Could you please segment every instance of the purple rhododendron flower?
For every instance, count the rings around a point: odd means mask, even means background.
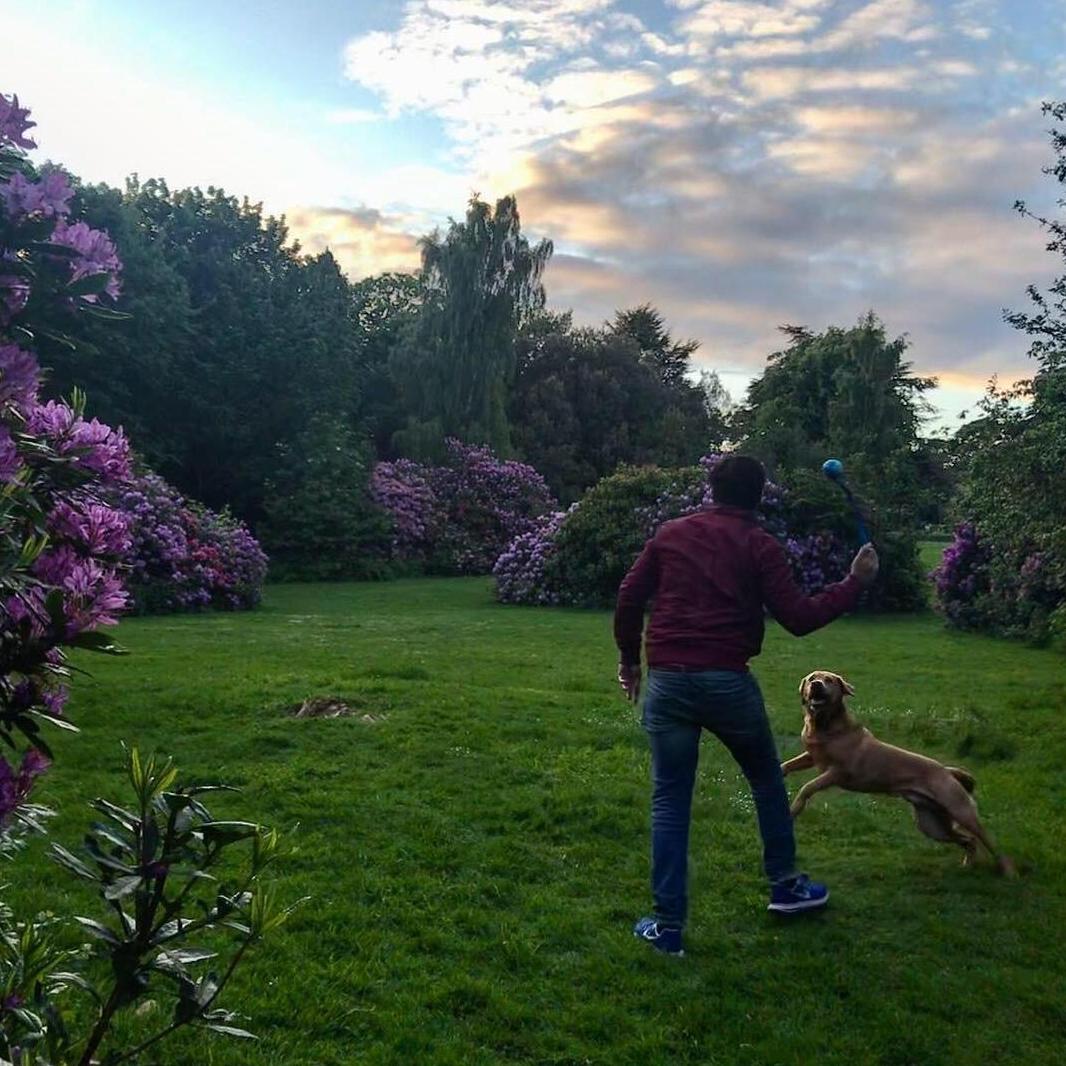
[[[72,264],[71,280],[76,281],[88,276],[102,274],[111,275],[104,291],[113,298],[120,296],[121,288],[118,276],[121,272],[122,266],[114,245],[106,232],[93,229],[84,222],[69,223],[60,218],[51,237],[51,243],[71,248],[80,255]],[[93,302],[97,297],[90,295],[82,298]]]
[[[394,527],[393,554],[396,559],[415,560],[449,573],[488,574],[502,551],[518,536],[536,529],[539,517],[554,510],[556,504],[542,476],[528,464],[498,459],[487,447],[467,445],[454,439],[447,440],[447,462],[441,466],[429,466],[406,460],[376,464],[369,487],[373,498],[391,517]]]
[[[50,762],[37,748],[31,748],[25,754],[18,772],[14,771],[4,756],[0,754],[0,827],[4,824],[11,813],[26,802],[35,780],[49,768]]]
[[[33,409],[28,420],[29,432],[47,437],[60,455],[72,459],[73,466],[96,475],[107,484],[125,481],[130,475],[130,456],[129,445],[121,429],[115,430],[94,419],[88,422],[78,417],[69,406],[60,402],[50,401]]]
[[[0,485],[14,483],[23,465],[14,441],[7,427],[0,423]]]
[[[78,634],[100,626],[117,624],[119,614],[126,608],[129,598],[120,579],[113,570],[90,558],[83,558],[68,544],[41,553],[33,566],[34,573],[43,583],[63,591],[66,622],[65,639],[71,639]]]
[[[41,701],[49,713],[55,717],[62,717],[69,697],[69,689],[65,686],[59,685],[41,692]]]
[[[51,170],[36,181],[30,181],[20,172],[14,173],[8,182],[0,184],[0,198],[3,202],[8,217],[14,219],[24,216],[63,219],[69,212],[69,202],[73,195],[73,190],[66,175],[60,170]]]
[[[185,610],[214,606],[230,609],[247,609],[259,602],[267,570],[268,558],[247,528],[227,515],[213,513],[184,499],[176,490],[155,474],[143,474],[133,477],[109,493],[109,504],[128,519],[131,543],[124,559],[130,571],[130,588],[137,606],[157,610]]]
[[[0,274],[0,327],[9,323],[25,308],[29,298],[30,289],[26,280],[22,276]]]
[[[121,557],[127,553],[131,544],[130,521],[126,516],[110,507],[90,501],[76,500],[72,502],[62,501],[53,509],[48,521],[50,531],[65,539],[76,542],[83,551],[91,555]]]
[[[29,109],[19,107],[18,95],[13,95],[9,100],[4,94],[0,94],[0,147],[6,142],[22,149],[31,149],[36,147],[36,142],[26,136],[27,131],[37,124],[33,121],[28,119]]]
[[[0,408],[7,404],[12,404],[23,414],[35,404],[40,380],[40,369],[36,359],[30,352],[25,351],[14,344],[0,344]]]

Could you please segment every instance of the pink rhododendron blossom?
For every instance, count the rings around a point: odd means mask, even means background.
[[[370,487],[372,497],[389,515],[394,523],[393,556],[399,559],[417,560],[436,570],[454,573],[489,573],[502,550],[515,538],[536,528],[540,516],[555,509],[555,502],[541,474],[526,464],[498,459],[488,448],[447,440],[447,464],[433,467],[406,460],[378,463],[373,470]]]
[[[125,560],[130,572],[130,590],[138,610],[189,610],[212,606],[228,609],[245,609],[258,604],[267,569],[267,556],[245,526],[226,515],[216,514],[188,501],[156,474],[144,474],[133,477],[108,494],[110,505],[128,519],[132,543]]]

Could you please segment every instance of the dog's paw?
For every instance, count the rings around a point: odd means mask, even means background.
[[[1018,871],[1013,861],[1008,856],[1000,856],[997,861],[999,870],[1003,877],[1010,880],[1014,880],[1018,879],[1019,875]]]

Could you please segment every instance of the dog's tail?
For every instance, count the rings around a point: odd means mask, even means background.
[[[973,793],[976,786],[976,780],[970,772],[964,769],[955,767],[947,767],[948,772],[955,777],[968,793]]]

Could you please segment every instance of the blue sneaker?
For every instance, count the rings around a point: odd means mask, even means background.
[[[824,907],[829,899],[829,889],[823,884],[813,881],[805,874],[800,874],[791,879],[772,886],[770,902],[768,906],[769,911],[788,914],[817,909]]]
[[[648,943],[658,951],[665,954],[675,956],[684,956],[681,930],[664,928],[653,917],[644,917],[635,924],[632,934]]]

